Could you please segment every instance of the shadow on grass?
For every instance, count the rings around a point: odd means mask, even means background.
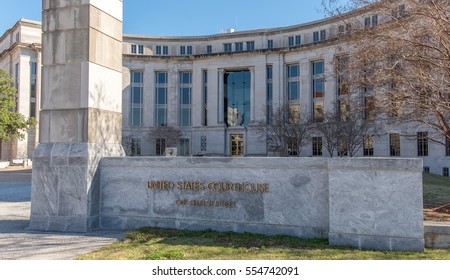
[[[327,239],[302,239],[295,237],[282,235],[272,236],[268,236],[256,234],[246,233],[220,232],[209,230],[199,231],[173,230],[149,228],[142,228],[130,232],[125,235],[125,239],[132,242],[143,243],[159,240],[154,243],[171,245],[202,246],[216,246],[236,248],[251,248],[284,247],[295,248],[312,249],[329,248]]]

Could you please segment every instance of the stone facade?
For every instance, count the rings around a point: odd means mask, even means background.
[[[104,229],[130,229],[147,226],[166,228],[198,230],[211,229],[221,231],[251,232],[269,235],[284,234],[308,238],[329,238],[331,245],[345,245],[362,249],[422,251],[424,247],[422,205],[422,162],[418,159],[333,159],[317,158],[311,159],[297,158],[157,158],[114,158],[102,159],[100,166],[100,227]],[[264,191],[258,191],[262,185]],[[239,185],[244,186],[244,192]]]

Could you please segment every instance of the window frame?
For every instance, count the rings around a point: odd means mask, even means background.
[[[144,94],[143,90],[144,86],[144,72],[140,70],[131,70],[130,73],[130,106],[129,125],[132,127],[142,127],[143,123],[143,114]],[[140,95],[139,102],[135,103],[137,91],[137,88]],[[136,74],[140,74],[140,81],[135,81]],[[139,115],[138,119],[135,119],[135,111],[139,111]]]
[[[429,149],[428,132],[417,132],[417,153],[418,157],[425,157],[429,156]]]
[[[154,100],[155,104],[154,111],[154,125],[157,126],[167,125],[168,121],[168,72],[161,71],[157,71],[156,73],[155,71],[155,93]],[[166,102],[162,102],[159,100],[160,96],[160,91],[164,91],[164,101]],[[160,110],[164,112],[164,120],[160,120],[159,115]],[[159,78],[163,76],[159,76],[164,74],[164,81],[162,84],[159,79]]]
[[[312,73],[312,102],[313,106],[312,115],[314,122],[321,122],[324,120],[325,104],[325,64],[324,60],[315,60],[311,61]],[[323,90],[318,91],[319,86]],[[319,63],[321,65],[319,68]],[[319,72],[316,70],[321,70]]]
[[[225,53],[233,52],[232,51],[232,43],[224,43],[223,46],[224,49],[223,49]]]
[[[315,157],[323,156],[323,138],[319,136],[315,136],[317,137],[312,137],[312,156]]]
[[[192,126],[192,100],[193,96],[192,89],[192,71],[184,71],[179,73],[179,109],[178,116],[179,114],[178,123],[181,128],[182,127],[188,127]],[[184,94],[187,89],[188,93],[188,103],[184,103]],[[184,82],[184,75],[188,75],[189,79],[188,77],[189,82],[187,83]],[[186,121],[184,118],[184,112],[186,111],[188,112],[187,116],[189,117]]]
[[[244,43],[242,42],[235,42],[234,44],[235,48],[235,52],[240,52],[244,51]]]
[[[251,51],[255,50],[255,41],[247,41],[246,44],[246,49],[247,51]]]
[[[363,146],[363,156],[368,157],[373,157],[374,155],[374,137],[371,135],[366,135],[365,137],[364,135]]]

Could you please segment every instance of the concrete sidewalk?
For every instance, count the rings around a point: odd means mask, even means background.
[[[0,260],[70,260],[116,241],[123,237],[124,232],[114,231],[99,231],[82,234],[58,233],[32,231],[27,229],[29,221],[31,200],[31,168],[14,167],[1,170],[0,173]]]

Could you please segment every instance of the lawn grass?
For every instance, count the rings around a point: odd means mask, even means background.
[[[318,239],[306,240],[295,237],[285,236],[266,236],[253,234],[223,233],[208,231],[195,232],[191,231],[157,229],[149,228],[144,228],[127,233],[124,241],[115,243],[79,258],[83,260],[244,260],[375,260],[450,260],[450,249],[426,249],[424,253],[414,252],[399,252],[363,251],[355,249],[329,246],[327,240]],[[430,174],[424,174],[424,208],[428,209],[450,204],[450,179],[441,176]]]
[[[433,174],[424,174],[423,178],[424,184],[424,208],[429,209],[439,207],[450,203],[450,180],[449,178]]]
[[[178,230],[169,230],[149,228],[143,228],[128,233],[123,242],[118,242],[79,258],[83,260],[378,260],[450,260],[450,249],[427,249],[424,253],[412,252],[363,251],[355,249],[329,246],[327,240],[318,239],[306,240],[289,236],[266,236],[254,234],[222,233],[211,231],[202,231],[198,232]]]

